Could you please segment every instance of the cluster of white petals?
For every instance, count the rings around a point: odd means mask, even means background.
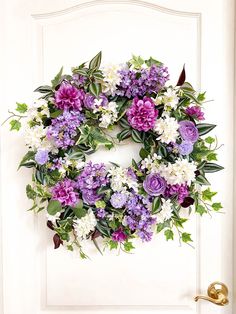
[[[162,199],[161,210],[156,216],[157,222],[158,223],[162,223],[167,220],[171,218],[173,210],[171,201],[169,198],[168,200]]]
[[[158,118],[154,127],[154,131],[159,135],[158,140],[159,140],[164,143],[168,144],[171,142],[175,142],[177,138],[179,135],[178,129],[179,127],[178,121],[174,118],[166,115],[164,118]]]
[[[127,190],[127,188],[136,191],[138,190],[138,184],[137,180],[132,177],[128,172],[128,170],[127,168],[117,167],[111,167],[108,171],[108,176],[110,177],[110,181],[111,187],[114,192],[126,192]]]
[[[74,220],[74,225],[73,223],[74,229],[76,234],[79,239],[86,239],[87,235],[91,232],[95,230],[95,227],[97,223],[96,217],[91,209],[89,209],[87,214],[83,217],[79,219]]]
[[[120,70],[120,67],[117,65],[113,64],[109,64],[105,66],[104,66],[102,70],[104,77],[104,79],[103,92],[109,95],[110,95],[114,96],[117,89],[117,85],[119,85],[121,80],[120,73],[119,75],[118,70]]]

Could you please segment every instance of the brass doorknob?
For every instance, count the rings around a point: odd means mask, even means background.
[[[193,299],[197,302],[200,299],[206,300],[213,303],[217,305],[223,306],[228,304],[229,303],[228,296],[228,289],[226,285],[220,282],[213,282],[208,288],[207,292],[208,296],[197,296]]]

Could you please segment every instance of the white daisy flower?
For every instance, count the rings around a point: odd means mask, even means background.
[[[164,143],[170,144],[168,143],[173,142],[175,142],[179,134],[178,131],[179,125],[176,119],[172,117],[166,116],[165,118],[161,118],[157,119],[156,123],[154,127],[154,131],[161,136],[157,139]]]
[[[76,234],[79,239],[86,239],[87,236],[90,232],[95,230],[95,226],[97,225],[97,221],[95,216],[92,210],[90,209],[89,209],[87,214],[83,217],[79,219],[74,220],[74,224],[73,224],[75,231]]]

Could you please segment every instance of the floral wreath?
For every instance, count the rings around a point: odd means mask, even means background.
[[[167,67],[151,57],[147,61],[136,55],[123,65],[111,65],[100,68],[102,55],[100,51],[89,63],[84,63],[72,69],[72,74],[63,74],[63,67],[49,85],[41,86],[34,90],[42,95],[30,106],[23,103],[17,103],[16,111],[11,113],[10,119],[11,130],[18,130],[22,127],[28,149],[19,166],[33,169],[32,183],[26,186],[27,197],[33,201],[33,206],[29,209],[36,212],[47,209],[47,225],[54,233],[53,239],[55,249],[63,244],[71,251],[77,248],[82,258],[87,257],[82,248],[85,240],[91,239],[101,254],[103,250],[98,246],[97,237],[103,237],[104,248],[119,249],[129,253],[134,247],[133,238],[139,238],[143,241],[150,241],[155,233],[163,232],[167,240],[174,240],[175,228],[181,241],[189,244],[192,240],[190,233],[184,232],[183,225],[187,219],[182,210],[187,207],[190,216],[192,210],[201,215],[215,211],[219,211],[222,207],[221,203],[211,201],[216,192],[210,190],[206,174],[218,171],[224,168],[211,161],[217,160],[217,152],[218,146],[216,138],[204,136],[216,126],[201,122],[205,118],[202,109],[206,93],[197,93],[190,84],[185,81],[185,69],[183,68],[176,86],[166,86],[169,76]],[[129,167],[124,168],[114,163],[109,164],[86,162],[86,157],[95,152],[102,146],[109,150],[119,143],[129,138],[143,145],[139,152],[140,160],[133,159]],[[111,134],[111,130],[119,130],[114,138]]]

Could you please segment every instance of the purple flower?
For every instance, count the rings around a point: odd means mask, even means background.
[[[189,141],[193,143],[197,141],[199,136],[198,131],[198,130],[195,125],[192,121],[184,120],[179,122],[180,127],[179,128],[179,132],[181,136],[185,141]]]
[[[128,109],[126,114],[127,114],[129,124],[135,129],[139,130],[140,131],[145,131],[145,132],[153,128],[155,124],[157,116],[158,116],[158,111],[159,110],[155,109],[155,105],[151,99],[145,96],[142,100],[137,98],[134,99],[132,104],[130,108]]]
[[[202,120],[206,119],[204,117],[204,112],[201,111],[201,107],[199,106],[190,106],[192,107],[188,107],[185,112],[190,116],[191,116],[196,119],[198,120]]]
[[[85,95],[84,104],[87,109],[92,109],[93,107],[93,105],[95,98],[96,97],[88,93]]]
[[[117,193],[115,193],[111,196],[110,201],[111,205],[115,208],[121,208],[126,204],[127,200],[127,195],[123,193],[115,192]]]
[[[101,219],[105,218],[106,214],[106,212],[104,208],[97,208],[96,213],[97,217]]]
[[[178,150],[181,155],[189,155],[193,150],[193,143],[189,141],[183,141],[182,143],[178,145]]]
[[[156,93],[164,86],[166,82],[169,78],[168,69],[161,65],[159,66],[153,65],[148,69],[142,69],[138,72],[130,69],[123,69],[119,71],[121,79],[121,83],[117,86],[117,90],[116,94],[129,98],[138,97],[142,97],[148,94]]]
[[[150,173],[145,179],[143,183],[144,190],[150,195],[152,196],[156,196],[160,195],[164,193],[166,188],[166,183],[165,179],[161,177],[158,173]]]
[[[54,119],[52,119],[52,123],[51,124],[48,128],[47,134],[47,138],[50,139],[54,140],[55,144],[58,148],[62,148],[65,149],[69,146],[73,146],[75,143],[74,138],[77,134],[77,129],[80,125],[84,118],[83,114],[76,112],[70,111],[72,112],[64,111],[63,114]]]
[[[126,235],[121,227],[120,228],[113,232],[112,235],[112,240],[116,242],[122,242],[126,240],[127,239],[127,235]]]
[[[51,189],[52,197],[53,200],[58,200],[62,205],[63,206],[75,206],[79,199],[78,192],[74,189],[76,189],[76,182],[67,178],[59,182]]]
[[[45,165],[43,164],[47,163],[48,159],[49,159],[48,152],[47,150],[38,150],[35,156],[35,161],[40,165]]]
[[[102,195],[98,195],[95,190],[84,189],[82,192],[82,195],[83,201],[89,205],[94,205],[97,201],[101,199]]]
[[[165,197],[169,198],[173,196],[177,196],[178,202],[181,204],[184,200],[189,194],[189,190],[187,185],[185,184],[180,184],[182,185],[176,184],[174,185],[167,185],[167,187],[164,194]]]
[[[55,103],[56,107],[62,110],[72,110],[77,111],[82,109],[82,106],[85,95],[85,93],[82,89],[78,89],[70,84],[65,82],[63,82],[60,86],[60,87],[55,93]]]

